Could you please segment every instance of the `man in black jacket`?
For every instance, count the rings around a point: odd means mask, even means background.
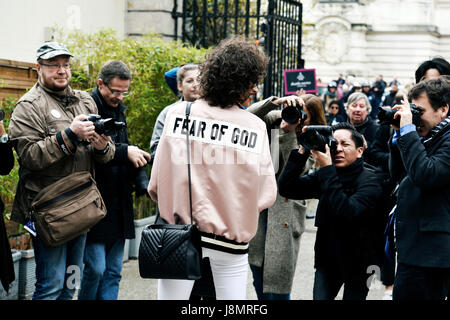
[[[4,207],[4,203],[0,197],[0,273],[0,281],[4,288],[8,293],[9,286],[15,279],[14,267],[9,243],[5,227],[3,215]],[[12,169],[14,165],[14,159],[12,147],[8,136],[6,133],[3,123],[4,115],[4,111],[0,109],[0,175],[7,175]]]
[[[443,300],[447,296],[450,284],[450,132],[449,104],[450,100],[450,80],[442,76],[436,79],[427,80],[416,84],[404,98],[401,106],[394,107],[397,111],[394,118],[400,118],[400,127],[393,126],[396,131],[391,143],[390,170],[394,178],[405,176],[400,183],[397,202],[395,226],[396,246],[398,254],[398,264],[393,294],[393,300]],[[408,99],[421,110],[420,123],[417,127],[412,122],[413,117]]]
[[[96,174],[95,178],[107,208],[107,215],[87,233],[86,247],[84,258],[85,266],[79,296],[81,300],[117,300],[122,267],[125,239],[134,239],[134,218],[132,192],[136,190],[136,195],[146,194],[148,178],[143,167],[150,161],[150,155],[137,147],[129,144],[126,126],[111,136],[116,148],[114,159],[105,165],[96,165],[95,170]],[[124,112],[125,108],[122,102],[124,96],[127,96],[131,78],[131,74],[127,66],[121,61],[113,60],[108,62],[101,68],[98,78],[97,87],[90,93],[98,107],[99,114],[103,119],[112,118],[117,121],[127,123]]]
[[[315,266],[316,270],[314,283],[313,300],[330,300],[335,298],[344,283],[344,300],[364,300],[368,292],[368,266],[379,264],[376,256],[373,223],[375,213],[374,209],[382,191],[379,180],[373,171],[365,168],[363,159],[364,143],[363,137],[356,130],[353,126],[347,123],[339,123],[333,127],[333,136],[337,142],[337,148],[330,153],[330,148],[326,145],[326,153],[315,150],[310,150],[320,169],[308,175],[299,176],[308,157],[308,153],[303,149],[292,151],[279,180],[279,195],[292,199],[319,199],[315,223],[317,230],[315,249]]]

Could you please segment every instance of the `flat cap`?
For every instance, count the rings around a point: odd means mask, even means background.
[[[37,51],[37,59],[50,59],[56,56],[63,55],[73,56],[69,51],[64,44],[56,42],[45,42]]]

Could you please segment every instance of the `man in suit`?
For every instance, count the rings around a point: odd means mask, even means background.
[[[393,300],[443,300],[447,296],[450,282],[450,209],[449,205],[450,191],[450,119],[449,115],[450,89],[450,80],[442,76],[440,78],[423,81],[414,86],[403,100],[403,104],[394,107],[397,111],[395,118],[400,118],[400,127],[392,126],[396,131],[391,142],[390,171],[394,178],[404,177],[400,183],[397,202],[395,226],[396,245],[398,254],[398,265],[393,294]],[[421,112],[420,124],[414,124],[409,101],[415,104]]]

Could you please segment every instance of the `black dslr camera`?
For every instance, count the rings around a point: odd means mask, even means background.
[[[386,106],[380,106],[379,108],[378,119],[381,124],[395,125],[395,126],[399,127],[400,125],[400,117],[396,119],[394,119],[394,115],[399,110],[394,110],[390,107]],[[413,124],[417,127],[420,125],[421,121],[421,116],[423,112],[414,104],[410,103],[410,107],[412,115],[412,120]]]
[[[120,132],[120,131],[127,126],[124,122],[119,122],[112,118],[102,119],[100,115],[94,114],[89,114],[88,117],[87,121],[90,121],[94,123],[95,128],[95,132],[99,134],[104,134],[108,136],[113,136]]]
[[[302,123],[306,120],[307,116],[305,112],[303,110],[298,101],[297,101],[295,107],[291,106],[288,106],[283,109],[281,113],[281,116],[283,120],[290,124],[296,124],[300,118]]]
[[[325,145],[328,145],[331,153],[336,152],[337,146],[337,141],[333,138],[332,133],[332,127],[323,125],[314,125],[306,127],[305,131],[300,134],[299,139],[299,143],[304,147],[309,150],[317,150],[322,152],[326,152]]]

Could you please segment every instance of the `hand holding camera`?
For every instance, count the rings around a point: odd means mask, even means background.
[[[322,168],[327,166],[332,165],[332,159],[330,149],[331,148],[327,145],[325,145],[325,152],[322,152],[318,150],[311,150],[311,153],[316,163],[318,164],[319,168]]]
[[[297,97],[301,101],[297,100],[292,100],[295,101],[295,105],[293,104],[288,105],[282,110],[281,115],[282,119],[289,124],[295,125],[301,124],[306,120],[307,116],[305,112],[303,111],[304,101]]]
[[[332,164],[331,150],[330,147],[335,151],[336,149],[336,140],[332,136],[331,126],[311,126],[305,126],[302,128],[302,132],[300,136],[300,145],[299,153],[304,154],[309,149],[316,162],[319,166],[321,168]]]
[[[89,121],[88,120],[88,116],[83,114],[76,116],[73,120],[70,126],[70,130],[76,134],[79,140],[89,140],[93,138],[94,137],[95,129],[93,122]]]
[[[148,162],[150,162],[151,158],[150,154],[140,149],[136,146],[128,146],[128,158],[136,168],[145,166]]]
[[[392,126],[396,130],[398,130],[405,125],[411,123],[415,125],[416,127],[420,126],[421,120],[422,111],[414,104],[408,102],[407,96],[404,93],[402,103],[401,105],[396,105],[392,108],[388,107],[379,107],[380,110],[378,116],[380,123],[384,124],[388,124]]]
[[[331,153],[335,152],[337,147],[337,143],[332,134],[332,126],[316,125],[312,125],[310,126],[305,126],[302,130],[302,132],[299,137],[299,142],[305,149],[310,150],[316,150],[321,152],[325,154],[327,145]]]
[[[104,150],[107,146],[108,142],[110,141],[110,137],[106,136],[107,135],[101,134],[101,135],[95,132],[92,138],[90,139],[89,140],[93,147],[98,150]]]
[[[70,126],[70,128],[77,136],[80,141],[89,141],[92,143],[97,143],[104,144],[103,140],[108,141],[110,139],[104,136],[112,136],[118,134],[127,125],[123,122],[119,122],[112,118],[102,119],[100,115],[95,114],[91,114],[87,115],[81,114],[74,118]]]
[[[93,123],[95,130],[96,133],[108,136],[113,136],[118,134],[122,129],[126,127],[126,124],[123,122],[119,122],[112,118],[102,119],[101,115],[93,114],[89,114],[87,118],[87,121],[91,121]]]

